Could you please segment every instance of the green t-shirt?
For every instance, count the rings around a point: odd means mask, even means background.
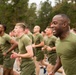
[[[29,75],[33,75],[31,74],[35,75],[32,73],[35,73],[35,65],[32,59],[30,58],[21,58],[21,66],[20,64],[21,74],[19,75],[26,75],[24,74]],[[22,55],[23,54],[27,53],[26,48],[26,46],[33,44],[32,43],[30,38],[26,35],[22,35],[19,39],[18,41],[19,41],[18,45],[19,51]]]
[[[12,38],[7,34],[5,32],[3,36],[0,36],[0,44],[2,52],[7,52],[7,51],[11,46],[11,44],[9,43]]]
[[[35,45],[37,45],[41,43],[43,40],[44,42],[43,36],[39,33],[35,35],[34,38]],[[39,49],[40,51],[42,47],[36,47],[37,52]]]
[[[57,56],[56,51],[57,50],[53,50],[51,51],[47,51],[48,61],[50,64],[55,65],[56,63]],[[54,36],[52,36],[48,37],[48,35],[45,39],[45,45],[50,47],[52,47],[50,48],[55,47],[56,39],[58,39]]]
[[[44,58],[44,52],[40,49],[43,47],[37,47],[35,48],[36,52],[36,60],[39,61],[43,60]],[[43,36],[39,33],[35,35],[34,38],[35,45],[37,45],[44,41]]]
[[[56,49],[58,50],[56,50],[59,57],[60,57],[62,65],[66,74],[67,75],[76,75],[76,35],[70,32],[69,36],[67,36],[64,40],[60,40],[59,37],[56,43]]]
[[[29,45],[31,45],[31,40],[27,35],[23,35],[19,38],[18,45],[18,46],[20,54],[24,54],[27,53],[26,48],[25,47]],[[22,58],[22,61],[26,61],[24,60],[30,61],[32,59],[30,58]]]
[[[0,36],[0,45],[2,52],[7,52],[10,47],[11,47],[10,41],[12,38],[7,34],[5,32],[3,36]],[[9,69],[11,69],[12,68],[14,63],[14,59],[11,59],[10,56],[12,53],[13,52],[9,52],[6,56],[3,56],[3,67]]]
[[[31,39],[26,35],[22,35],[19,39],[19,45],[18,43],[19,52],[22,54],[28,53],[27,52],[25,47],[29,45],[31,45]]]
[[[52,48],[53,47],[55,47],[55,43],[57,38],[54,36],[50,36],[52,37],[47,37],[44,39],[45,43],[45,45],[46,45]],[[56,53],[56,51],[54,50],[50,51],[48,51],[48,54]]]
[[[30,32],[27,34],[32,41],[33,44],[34,42],[34,37],[32,33]]]

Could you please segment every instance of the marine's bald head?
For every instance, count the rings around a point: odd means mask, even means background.
[[[70,24],[70,20],[67,15],[63,14],[59,14],[57,15],[56,15],[52,18],[55,19],[56,19],[68,24],[69,25]]]
[[[34,28],[34,33],[40,32],[40,26],[36,25]]]

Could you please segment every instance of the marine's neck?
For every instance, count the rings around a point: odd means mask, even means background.
[[[61,40],[65,39],[70,33],[70,31],[66,31],[68,32],[64,32],[60,37]]]
[[[53,34],[48,34],[50,35],[46,35],[49,37],[53,36]]]
[[[24,35],[23,31],[22,33],[20,33],[19,32],[18,37],[22,37],[20,36]]]
[[[1,31],[0,36],[3,36],[4,34],[4,32],[2,32]]]
[[[35,35],[39,34],[39,32],[36,32]]]

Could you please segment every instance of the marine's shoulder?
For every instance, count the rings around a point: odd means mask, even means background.
[[[27,35],[23,35],[22,39],[29,39],[29,36]]]
[[[2,37],[3,38],[11,38],[11,36],[9,34],[5,33],[4,34]]]
[[[57,39],[57,37],[53,35],[51,38]]]
[[[70,34],[69,39],[74,40],[76,40],[76,34],[75,34],[72,32],[70,32]]]

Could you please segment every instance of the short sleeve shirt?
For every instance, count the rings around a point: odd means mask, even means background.
[[[57,55],[60,57],[62,65],[66,74],[67,75],[76,75],[76,35],[70,32],[69,36],[67,36],[64,40],[60,40],[59,37],[56,43],[56,47]]]
[[[27,53],[26,48],[25,47],[29,45],[31,45],[31,40],[27,35],[23,35],[19,38],[18,42],[19,40],[18,49],[19,47],[19,52],[22,54]]]
[[[34,37],[32,33],[30,32],[27,34],[32,41],[33,44],[34,42]]]
[[[11,46],[11,44],[9,43],[12,38],[7,34],[5,32],[3,36],[0,36],[0,44],[2,52],[6,52]]]
[[[58,39],[54,36],[50,36],[52,37],[46,37],[45,41],[45,45],[52,47],[55,47],[56,39]],[[57,51],[53,50],[51,51],[47,52],[49,53],[53,53]]]
[[[40,44],[43,40],[44,42],[43,36],[39,33],[40,34],[36,34],[34,37],[34,41],[36,46],[37,45]],[[41,47],[37,47],[36,50],[41,50]]]

